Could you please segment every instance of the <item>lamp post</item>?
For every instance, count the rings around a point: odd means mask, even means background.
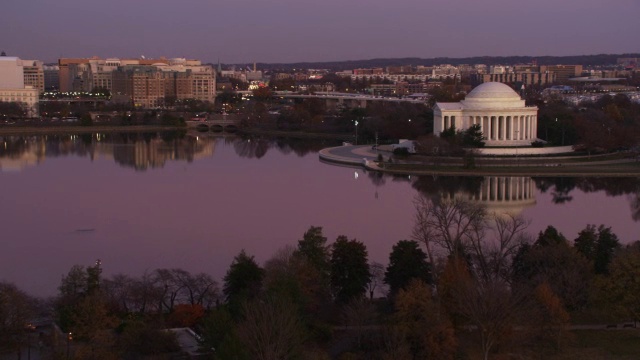
[[[70,331],[67,335],[67,360],[70,359],[70,343],[73,338],[72,339],[72,334]]]
[[[358,145],[358,122],[359,121],[355,120],[355,145]]]
[[[564,146],[565,131],[564,120],[560,122],[561,128],[561,145]],[[557,121],[558,121],[557,117],[556,120]]]
[[[378,153],[378,133],[376,130],[375,135],[375,143],[376,153]]]

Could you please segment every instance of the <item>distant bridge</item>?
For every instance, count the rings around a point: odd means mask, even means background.
[[[223,131],[232,132],[237,131],[238,127],[239,120],[233,117],[229,118],[224,116],[221,118],[214,118],[206,120],[198,121],[192,120],[186,121],[187,127],[192,128],[197,130],[210,131]]]
[[[336,92],[316,92],[313,94],[302,94],[286,91],[276,91],[273,96],[276,98],[293,99],[319,99],[325,101],[329,108],[335,108],[339,106],[360,107],[365,109],[368,103],[375,102],[407,103],[422,104],[426,104],[426,100],[407,97],[403,98],[376,96],[372,95]],[[238,91],[239,94],[248,95],[252,94],[252,91]]]

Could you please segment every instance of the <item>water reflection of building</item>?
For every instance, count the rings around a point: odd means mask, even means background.
[[[149,168],[160,168],[164,166],[167,161],[173,161],[180,160],[190,162],[197,159],[212,157],[215,149],[215,140],[212,138],[188,138],[177,140],[173,143],[156,138],[148,141],[142,140],[138,140],[131,144],[121,144],[114,146],[113,150],[114,160],[120,164],[132,167],[138,170],[145,170]]]
[[[473,193],[461,191],[452,195],[444,193],[443,198],[448,198],[455,197],[460,198],[481,204],[486,206],[487,212],[499,215],[504,214],[516,215],[520,214],[523,210],[536,204],[535,191],[535,183],[532,178],[527,177],[505,176],[486,176],[481,184],[479,191]]]
[[[41,162],[47,157],[53,157],[73,155],[78,156],[88,156],[92,161],[98,158],[112,160],[124,166],[140,170],[163,167],[167,161],[185,161],[189,162],[213,156],[217,139],[212,137],[204,137],[200,136],[170,139],[163,139],[154,134],[142,136],[131,134],[127,138],[122,138],[117,135],[93,134],[79,135],[15,137],[0,138],[0,171],[20,171],[28,166],[36,165]]]
[[[42,141],[30,141],[22,138],[16,141],[12,141],[6,138],[0,138],[0,172],[19,172],[30,166],[35,166],[44,160],[46,151],[45,143]]]
[[[34,152],[26,152],[16,157],[12,157],[0,158],[0,172],[19,172],[30,166],[35,166],[43,159]]]

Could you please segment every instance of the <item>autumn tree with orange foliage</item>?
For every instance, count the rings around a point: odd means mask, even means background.
[[[413,279],[406,288],[399,290],[395,300],[396,311],[394,316],[397,329],[403,334],[414,359],[453,359],[457,349],[457,341],[452,323],[448,319],[432,296],[430,288],[421,280]]]
[[[167,321],[170,327],[191,327],[195,325],[200,319],[204,317],[205,313],[203,306],[198,304],[190,305],[192,304],[179,304],[175,306],[175,307],[173,312],[168,316]]]
[[[531,329],[536,340],[536,347],[537,351],[542,351],[542,349],[548,349],[552,351],[558,351],[569,336],[568,327],[570,323],[570,318],[569,314],[564,307],[561,300],[553,291],[548,283],[544,282],[537,286],[534,292],[533,297],[535,301],[527,315],[527,320],[531,321]]]

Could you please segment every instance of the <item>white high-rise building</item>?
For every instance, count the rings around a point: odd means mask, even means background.
[[[22,61],[16,57],[0,56],[0,102],[14,102],[23,104],[28,117],[38,117],[39,90],[31,86],[25,86],[24,77],[24,70]]]
[[[24,72],[22,62],[19,58],[15,57],[0,56],[0,89],[13,89],[24,88]]]

